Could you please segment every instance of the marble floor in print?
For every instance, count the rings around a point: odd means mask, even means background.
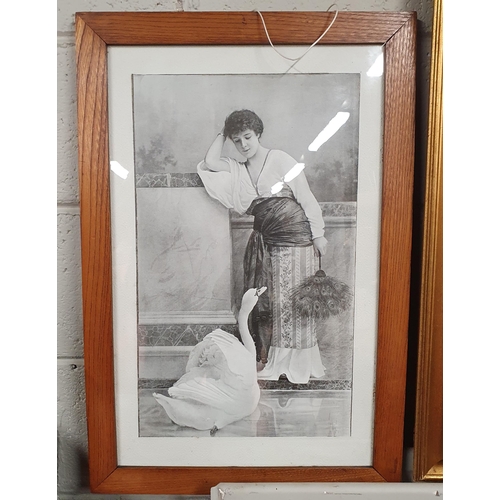
[[[351,415],[351,390],[262,390],[258,407],[250,416],[226,426],[216,433],[216,437],[337,437],[349,436]],[[201,431],[176,425],[169,418],[163,409],[152,396],[153,392],[167,394],[166,389],[141,388],[139,392],[139,432],[141,437],[177,437],[208,436],[210,431]]]

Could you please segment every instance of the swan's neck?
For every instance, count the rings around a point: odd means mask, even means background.
[[[254,341],[250,333],[248,326],[249,313],[247,313],[240,311],[238,318],[239,330],[241,339],[246,349],[255,357],[256,351]]]

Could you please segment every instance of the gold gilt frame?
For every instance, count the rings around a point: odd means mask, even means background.
[[[443,71],[442,26],[442,0],[435,0],[434,9],[430,87],[428,143],[424,222],[424,231],[420,304],[419,353],[417,373],[417,388],[414,443],[415,447],[413,477],[414,481],[443,481],[443,476],[443,320],[443,282],[442,278],[443,262],[443,196],[442,175],[443,165],[443,124],[442,105]]]

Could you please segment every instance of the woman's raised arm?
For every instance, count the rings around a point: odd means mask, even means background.
[[[205,164],[207,168],[213,171],[230,171],[230,168],[228,162],[221,159],[221,155],[222,151],[225,141],[225,136],[221,133],[219,133],[209,148],[205,156]]]

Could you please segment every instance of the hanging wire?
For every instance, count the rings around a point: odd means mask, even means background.
[[[264,18],[262,14],[259,10],[256,10],[260,17],[262,21],[265,32],[270,45],[278,55],[279,55],[283,58],[294,62],[293,66],[299,62],[327,33],[330,29],[336,20],[338,15],[339,10],[336,10],[335,15],[333,19],[329,25],[320,37],[299,57],[295,58],[291,58],[286,56],[277,50],[272,42],[269,34],[267,28]],[[333,4],[327,9],[327,13],[328,12],[334,4]]]

